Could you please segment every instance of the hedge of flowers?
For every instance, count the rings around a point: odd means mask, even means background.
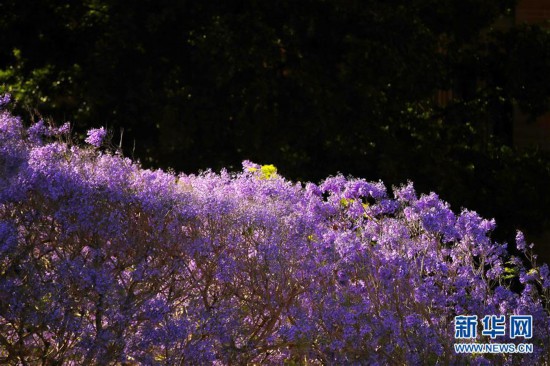
[[[434,193],[418,197],[411,183],[388,192],[382,183],[334,176],[317,185],[290,182],[277,174],[275,167],[244,162],[242,173],[212,172],[190,175],[144,169],[106,146],[104,129],[90,130],[85,146],[72,143],[69,125],[54,128],[40,121],[25,129],[21,120],[5,110],[0,114],[0,363],[28,365],[116,364],[171,365],[204,364],[373,364],[541,364],[550,361],[549,266],[537,266],[520,232],[515,256],[489,238],[495,223],[465,209],[458,215]],[[454,316],[529,314],[533,316],[533,354],[455,354]],[[522,342],[505,335],[499,343]],[[493,342],[489,337],[479,336],[476,342]],[[0,100],[2,106],[9,102],[6,96]]]

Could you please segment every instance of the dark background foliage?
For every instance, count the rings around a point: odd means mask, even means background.
[[[436,191],[456,209],[466,207],[498,220],[497,239],[512,242],[516,227],[526,231],[530,240],[536,239],[540,253],[550,252],[550,244],[539,238],[549,230],[550,184],[550,161],[546,153],[536,150],[516,150],[513,143],[513,117],[515,109],[534,118],[548,110],[550,91],[550,32],[537,26],[516,25],[498,26],[513,17],[515,0],[398,0],[208,1],[40,0],[29,2],[5,0],[0,3],[0,87],[17,97],[17,114],[37,113],[61,122],[69,119],[81,135],[90,126],[108,125],[118,142],[123,127],[122,146],[126,154],[139,158],[145,167],[162,167],[190,173],[207,168],[239,169],[242,159],[275,164],[283,175],[294,180],[318,180],[340,172],[396,185],[412,180],[420,192]],[[445,104],[435,102],[438,90],[453,90],[453,98]]]

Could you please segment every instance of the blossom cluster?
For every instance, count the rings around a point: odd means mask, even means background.
[[[245,161],[242,173],[213,172],[191,175],[144,169],[137,162],[102,149],[105,130],[90,131],[87,146],[70,144],[69,127],[46,127],[42,121],[26,129],[20,119],[3,110],[0,114],[0,362],[8,364],[142,364],[146,365],[205,364],[225,365],[234,364],[541,364],[550,361],[549,269],[535,264],[521,232],[516,240],[519,255],[511,256],[505,245],[492,241],[489,234],[496,224],[466,209],[457,214],[435,194],[417,195],[411,183],[388,192],[384,184],[335,175],[318,184],[291,182],[276,174],[274,166],[261,166]],[[533,315],[533,354],[455,355],[453,321],[456,315]]]

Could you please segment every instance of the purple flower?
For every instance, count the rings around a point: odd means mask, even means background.
[[[85,140],[87,143],[96,147],[100,147],[107,133],[107,131],[103,128],[105,127],[102,127],[98,129],[91,129],[87,132],[87,136],[88,136]]]
[[[13,224],[4,221],[0,221],[0,255],[4,255],[14,250],[17,244],[17,232]]]
[[[296,184],[278,176],[258,180],[260,166],[246,160],[240,174],[206,172],[195,176],[140,168],[139,164],[118,155],[59,142],[46,143],[42,137],[66,133],[69,127],[47,130],[41,122],[25,130],[20,120],[3,111],[0,115],[0,268],[7,268],[0,277],[0,327],[7,350],[28,363],[33,363],[38,351],[50,347],[57,350],[49,361],[99,364],[118,363],[275,364],[304,359],[333,364],[417,364],[425,360],[444,360],[450,364],[474,364],[481,359],[454,353],[452,323],[454,315],[525,314],[533,315],[533,344],[549,344],[549,317],[541,291],[550,287],[549,267],[526,266],[523,258],[509,257],[505,245],[494,243],[489,234],[496,224],[468,210],[457,213],[434,193],[417,198],[411,183],[395,192],[395,199],[388,197],[383,183],[335,176],[319,184]],[[550,362],[547,352],[535,352],[529,355],[514,355],[514,361],[537,365]],[[107,134],[102,128],[89,131],[86,142],[99,148]],[[513,291],[508,284],[511,275],[526,286]],[[506,365],[507,356],[491,355],[492,362]],[[517,233],[518,249],[525,250],[524,234]]]
[[[542,286],[546,289],[550,288],[550,272],[549,268],[547,264],[543,264],[540,268],[540,274],[542,281]]]
[[[4,108],[5,106],[11,102],[11,95],[7,93],[5,94],[0,96],[0,109]]]
[[[398,188],[394,189],[394,194],[396,198],[400,201],[411,202],[416,200],[416,193],[413,185],[412,182],[408,182],[407,185],[402,186]]]
[[[515,239],[516,239],[516,245],[517,249],[521,251],[525,251],[526,247],[527,247],[526,242],[524,235],[521,231],[517,231]]]
[[[261,167],[259,164],[257,164],[253,163],[247,160],[246,160],[242,162],[243,169],[246,171],[250,172],[254,172],[262,168]]]
[[[71,127],[70,122],[65,122],[63,125],[56,129],[55,133],[58,135],[65,135],[69,133]]]
[[[29,138],[31,142],[39,144],[42,142],[42,137],[48,132],[48,128],[45,125],[43,120],[42,119],[28,128]]]

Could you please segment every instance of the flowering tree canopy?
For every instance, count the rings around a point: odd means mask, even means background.
[[[47,126],[41,121],[25,129],[20,119],[3,110],[0,115],[0,362],[11,364],[283,364],[489,364],[550,363],[549,271],[546,265],[537,267],[520,232],[516,244],[522,256],[512,257],[504,245],[491,241],[490,234],[496,223],[465,209],[458,215],[434,193],[418,197],[411,183],[388,192],[382,183],[334,176],[317,185],[291,182],[278,175],[274,167],[245,162],[241,174],[205,172],[197,176],[142,169],[138,163],[104,149],[105,129],[90,130],[87,147],[71,143],[68,124],[58,128]],[[529,315],[533,316],[533,354],[460,355],[452,349],[455,315]],[[503,340],[518,343],[507,334]]]

